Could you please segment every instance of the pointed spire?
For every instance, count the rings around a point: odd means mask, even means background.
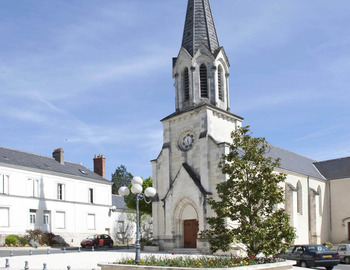
[[[188,0],[187,12],[184,30],[182,43],[182,47],[184,48],[193,56],[202,44],[203,44],[213,53],[220,47],[216,32],[211,10],[209,0]]]

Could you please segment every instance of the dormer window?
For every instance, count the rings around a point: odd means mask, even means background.
[[[208,86],[207,73],[207,69],[205,65],[203,63],[200,67],[200,79],[201,97],[204,98],[208,98]]]
[[[225,100],[223,98],[224,94],[223,79],[223,71],[221,66],[219,66],[218,71],[218,96],[221,101]]]
[[[85,171],[81,169],[78,169],[81,174],[87,175],[89,174]]]
[[[185,67],[183,75],[183,80],[184,86],[183,84],[184,90],[184,100],[187,101],[189,100],[189,71],[187,67]]]

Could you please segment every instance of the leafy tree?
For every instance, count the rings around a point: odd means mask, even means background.
[[[118,194],[118,191],[120,187],[125,186],[129,186],[133,177],[133,175],[127,171],[126,167],[124,165],[120,165],[112,175],[112,183],[113,181],[112,190],[112,194]]]
[[[219,250],[228,251],[233,241],[245,244],[249,255],[263,253],[267,255],[275,254],[280,250],[287,248],[295,239],[295,229],[289,225],[289,217],[283,208],[279,207],[284,201],[284,195],[283,190],[280,184],[284,182],[286,178],[286,174],[274,172],[274,169],[280,165],[279,160],[268,157],[269,145],[264,138],[253,138],[248,127],[242,127],[231,133],[233,142],[230,146],[230,152],[222,157],[219,166],[228,179],[217,186],[219,200],[211,198],[207,201],[217,216],[208,218],[210,229],[203,232],[204,236],[208,237],[213,252]],[[233,225],[232,221],[236,221],[239,225]]]
[[[139,211],[141,217],[143,214],[152,215],[152,203],[148,204],[142,199],[140,200],[139,201]],[[130,194],[129,195],[125,197],[125,201],[128,208],[131,209],[136,210],[136,196],[130,192]],[[143,186],[143,192],[146,188],[151,187],[152,187],[152,178],[150,177],[143,181],[142,188]],[[130,183],[129,188],[131,191],[131,185]]]

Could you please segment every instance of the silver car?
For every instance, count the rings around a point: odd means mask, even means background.
[[[336,244],[330,249],[336,251],[340,254],[339,255],[341,262],[345,262],[346,264],[350,264],[350,244]]]

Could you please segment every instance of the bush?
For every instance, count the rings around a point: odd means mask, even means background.
[[[28,239],[25,237],[18,236],[18,243],[23,246],[27,244],[28,243]]]
[[[326,242],[322,244],[324,246],[330,249],[334,246],[333,245],[331,242]]]
[[[18,240],[17,236],[15,235],[10,235],[8,236],[7,236],[5,240],[5,244],[10,245],[16,245]]]
[[[55,236],[55,234],[46,232],[41,235],[41,243],[48,245],[50,245],[50,246],[56,243],[58,241],[54,241],[53,239]]]
[[[35,240],[33,241],[39,242],[41,241],[41,237],[43,233],[41,230],[37,229],[35,230],[27,230],[28,235],[28,239],[31,240]]]

